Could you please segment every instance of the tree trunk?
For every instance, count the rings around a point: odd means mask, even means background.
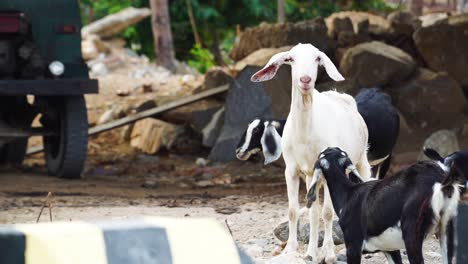
[[[190,0],[186,0],[186,4],[187,10],[189,17],[190,22],[192,29],[194,35],[195,43],[201,47],[202,47],[202,45],[200,37],[198,33],[198,32],[195,20],[193,13],[192,6]]]
[[[213,38],[213,42],[210,49],[214,57],[214,59],[217,65],[221,65],[221,66],[225,65],[224,60],[223,62],[222,54],[220,48],[220,43],[218,30],[214,29],[212,34]]]
[[[423,5],[424,0],[410,0],[410,9],[411,13],[418,16],[422,15]]]
[[[285,18],[285,13],[284,4],[285,6],[284,0],[277,0],[277,22],[280,23],[284,23],[286,19]]]
[[[175,62],[172,35],[170,27],[170,19],[167,0],[150,0],[150,2],[152,13],[152,29],[154,40],[154,46],[156,61],[156,63],[168,69],[169,71],[174,72],[176,71]]]

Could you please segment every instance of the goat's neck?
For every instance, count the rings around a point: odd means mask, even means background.
[[[349,181],[346,175],[334,175],[334,173],[330,173],[327,178],[327,183],[333,205],[334,208],[337,215],[340,216],[341,210],[345,207],[348,200],[349,196],[352,192],[352,189],[355,184]]]
[[[313,101],[318,93],[314,88],[310,88],[313,90],[307,95],[303,95],[299,90],[299,88],[292,86],[292,97],[290,111],[290,117],[293,117],[294,121],[298,123],[302,127],[307,126],[307,122],[311,122],[311,117],[313,106]]]

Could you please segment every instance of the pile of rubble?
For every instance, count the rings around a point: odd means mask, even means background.
[[[468,67],[468,37],[465,33],[468,29],[468,15],[433,14],[416,18],[408,12],[398,11],[385,18],[362,12],[341,12],[324,19],[317,19],[297,23],[273,24],[264,23],[256,27],[246,28],[229,54],[236,64],[223,68],[213,68],[202,77],[180,63],[179,72],[174,74],[149,62],[147,58],[137,55],[125,47],[120,40],[103,40],[99,30],[90,30],[85,27],[83,50],[89,45],[89,50],[97,50],[97,56],[92,52],[86,53],[92,74],[99,79],[102,93],[110,104],[95,123],[102,123],[170,102],[205,90],[229,84],[228,92],[177,108],[126,127],[122,133],[122,140],[147,153],[153,154],[164,148],[179,147],[195,140],[198,148],[192,153],[200,153],[200,149],[210,152],[208,158],[215,161],[226,161],[235,159],[235,148],[247,124],[255,117],[267,117],[286,118],[289,111],[291,96],[291,79],[288,67],[282,67],[272,81],[261,83],[251,83],[250,76],[266,63],[273,54],[287,50],[294,44],[308,42],[325,51],[346,78],[344,82],[334,83],[320,68],[316,88],[321,91],[333,88],[353,95],[361,88],[378,86],[391,96],[401,115],[400,149],[404,151],[417,151],[427,137],[437,130],[445,129],[456,134],[455,140],[468,132],[465,113],[466,99],[464,94],[468,92],[468,78],[462,71]],[[109,95],[117,96],[117,100],[110,100]],[[182,148],[187,152],[189,147]]]

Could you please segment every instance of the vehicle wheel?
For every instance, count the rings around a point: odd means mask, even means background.
[[[10,142],[6,144],[0,148],[0,164],[12,164],[17,165],[22,164],[23,161],[27,150],[27,146],[28,140],[26,139],[17,139],[15,140]]]
[[[45,115],[43,125],[48,128],[51,128],[57,132],[57,136],[43,136],[44,145],[45,157],[49,174],[55,176],[67,178],[80,178],[83,171],[87,153],[88,133],[88,126],[86,105],[84,97],[82,95],[78,96],[68,96],[55,98],[49,104],[53,107],[52,118]]]

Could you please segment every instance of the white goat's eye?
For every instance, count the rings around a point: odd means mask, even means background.
[[[318,56],[316,59],[317,62],[320,62],[321,60],[320,56],[319,58]]]
[[[285,62],[290,62],[295,61],[291,58],[293,57],[289,57],[285,59]]]

